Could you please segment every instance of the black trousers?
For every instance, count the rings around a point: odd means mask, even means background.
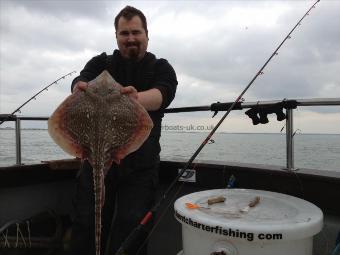
[[[151,167],[132,169],[128,166],[124,165],[112,167],[105,178],[105,203],[102,212],[102,221],[101,254],[113,255],[118,250],[122,243],[133,229],[137,226],[145,214],[150,210],[154,203],[156,186],[158,182],[158,171],[159,161]],[[92,168],[88,162],[85,162],[77,177],[77,184],[74,201],[75,215],[72,230],[70,249],[72,255],[95,255],[95,233],[94,224],[95,220],[94,209],[94,194],[92,172]],[[143,247],[140,247],[144,240],[139,240],[134,247],[130,247],[129,255],[147,255],[147,246],[145,241]],[[140,238],[145,238],[146,235]]]

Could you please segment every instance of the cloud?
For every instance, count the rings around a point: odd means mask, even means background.
[[[149,28],[149,50],[158,56],[168,59],[175,69],[179,80],[178,93],[172,106],[207,105],[217,101],[224,102],[233,101],[252,79],[282,40],[311,5],[311,1],[109,1],[74,1],[2,0],[0,8],[0,113],[9,113],[40,89],[61,76],[74,70],[79,72],[90,58],[102,52],[111,53],[116,46],[113,23],[115,16],[122,7],[129,4],[141,9],[147,15]],[[340,1],[321,1],[286,42],[265,69],[263,75],[259,76],[244,97],[248,101],[296,98],[339,97],[340,91],[338,70],[340,70],[340,34],[338,32]],[[24,107],[23,115],[50,115],[55,107],[69,94],[73,76],[64,80],[61,84],[46,92],[33,103]],[[328,113],[336,119],[335,109],[315,107],[308,114]],[[327,121],[333,118],[327,116]]]

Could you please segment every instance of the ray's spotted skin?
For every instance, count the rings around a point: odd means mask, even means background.
[[[116,82],[114,80],[107,71],[103,71],[97,78],[89,82],[88,87],[83,90],[77,90],[71,95],[57,108],[48,121],[48,129],[49,133],[56,143],[66,152],[83,160],[88,160],[93,168],[93,174],[95,201],[95,231],[96,255],[100,255],[101,223],[101,210],[105,200],[104,195],[105,190],[104,183],[104,177],[111,166],[112,162],[119,164],[121,160],[130,153],[137,150],[144,142],[148,137],[153,126],[153,122],[146,111],[143,106],[138,103],[135,98],[120,93],[122,86]]]

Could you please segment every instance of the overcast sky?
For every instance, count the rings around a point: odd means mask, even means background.
[[[149,38],[149,51],[169,61],[176,71],[179,83],[176,98],[170,107],[206,105],[216,102],[229,102],[235,100],[241,92],[287,34],[312,4],[315,1],[136,1],[65,1],[0,0],[0,113],[10,113],[34,94],[53,81],[73,70],[79,72],[90,58],[102,52],[111,53],[116,47],[113,22],[116,14],[126,5],[132,5],[142,10],[148,18]],[[246,101],[293,99],[306,98],[340,98],[340,1],[322,0],[297,29],[258,79],[244,96]],[[306,107],[294,112],[295,129],[300,129],[302,133],[340,133],[340,107]],[[70,84],[74,75],[53,86],[23,108],[21,114],[27,116],[49,116],[70,92]],[[231,113],[219,131],[232,132],[279,132],[284,123],[271,118],[270,124],[253,126],[250,119],[242,112]],[[173,125],[214,125],[222,115],[221,113],[211,120],[211,112],[204,113],[167,115],[164,120],[164,124]]]

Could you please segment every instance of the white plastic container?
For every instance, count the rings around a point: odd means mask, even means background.
[[[307,201],[287,195],[278,193],[256,190],[234,189],[224,189],[222,190],[210,190],[190,194],[180,198],[175,203],[175,217],[182,225],[183,251],[179,254],[186,255],[209,255],[217,252],[228,255],[312,255],[313,241],[313,236],[322,230],[323,222],[323,213],[319,208]],[[210,205],[206,204],[209,198],[224,197],[226,201]],[[188,209],[185,203],[192,203],[201,207],[197,209]],[[258,197],[259,202],[252,207],[248,205]]]

